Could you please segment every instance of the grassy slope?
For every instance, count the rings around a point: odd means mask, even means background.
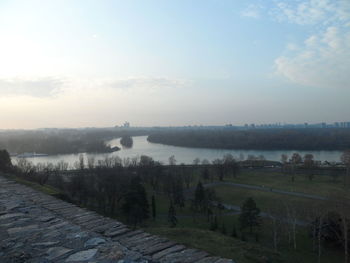
[[[170,239],[191,247],[204,250],[213,255],[219,255],[228,258],[232,258],[236,261],[234,262],[245,263],[259,262],[264,257],[273,260],[270,262],[282,262],[279,253],[276,253],[259,245],[241,241],[239,239],[230,237],[219,233],[195,228],[181,227],[173,228],[163,227],[154,228],[147,228],[147,231],[159,235],[168,237]]]
[[[60,191],[57,189],[51,186],[47,185],[41,185],[37,183],[29,181],[19,177],[13,175],[1,173],[0,171],[0,176],[3,176],[9,179],[13,180],[18,183],[28,186],[36,190],[44,193],[50,195],[56,196],[60,194]]]

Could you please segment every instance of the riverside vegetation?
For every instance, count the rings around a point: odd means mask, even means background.
[[[350,205],[348,176],[350,153],[345,151],[342,159],[346,167],[335,170],[330,168],[330,176],[317,174],[316,163],[309,164],[311,156],[302,157],[294,155],[289,159],[282,156],[281,167],[267,169],[262,167],[261,162],[252,160],[239,162],[229,155],[210,163],[196,159],[192,165],[177,165],[174,156],[169,158],[169,165],[163,165],[146,156],[131,159],[107,158],[96,163],[93,159],[85,163],[82,157],[79,162],[80,166],[75,170],[68,171],[63,162],[55,166],[48,164],[34,166],[25,160],[13,167],[6,151],[1,151],[0,171],[13,175],[20,181],[29,181],[44,189],[55,189],[52,193],[56,196],[111,217],[117,218],[135,228],[143,228],[149,232],[165,236],[187,245],[205,250],[215,255],[232,258],[239,262],[340,262],[348,259],[349,212]],[[300,193],[313,193],[314,197],[297,196]],[[229,183],[247,184],[246,189]],[[287,190],[284,194],[274,190]]]
[[[0,149],[6,149],[11,153],[30,153],[32,152],[50,154],[48,155],[77,153],[107,153],[120,150],[118,147],[111,147],[105,144],[105,141],[109,139],[127,136],[147,135],[148,131],[137,129],[138,130],[125,131],[121,129],[102,129],[92,128],[90,129],[83,129],[79,130],[75,129],[60,129],[38,130],[28,131],[30,130],[6,131],[0,132]]]
[[[350,148],[350,129],[332,128],[323,129],[319,128],[298,128],[290,129],[286,128],[270,129],[254,129],[244,130],[226,129],[209,129],[187,130],[170,130],[153,133],[149,135],[148,140],[154,143],[159,143],[177,146],[204,148],[231,149],[244,149],[267,150],[345,150]]]

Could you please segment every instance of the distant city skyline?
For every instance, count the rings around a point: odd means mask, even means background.
[[[21,129],[77,127],[111,127],[126,120],[133,126],[166,126],[246,124],[287,123],[323,123],[347,122],[350,109],[350,0],[306,0],[290,1],[284,0],[270,1],[254,0],[250,1],[208,0],[151,1],[132,0],[128,1],[62,0],[41,1],[37,0],[5,0],[0,2],[0,129]]]

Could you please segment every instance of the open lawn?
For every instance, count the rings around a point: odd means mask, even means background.
[[[235,205],[241,205],[247,198],[251,197],[256,201],[257,207],[261,209],[261,211],[267,212],[272,207],[279,205],[283,207],[287,205],[292,206],[299,208],[300,215],[300,219],[306,216],[302,214],[303,211],[307,212],[309,207],[316,207],[327,201],[325,201],[293,196],[275,193],[249,189],[241,188],[233,186],[225,185],[219,185],[212,188],[215,189],[217,195],[220,199],[222,203],[230,204]]]
[[[297,249],[295,250],[288,243],[285,230],[283,233],[284,237],[284,241],[279,243],[278,253],[275,253],[273,248],[271,224],[270,220],[266,218],[262,218],[262,226],[258,231],[259,235],[258,242],[254,234],[245,233],[246,242],[241,240],[241,233],[239,229],[238,215],[232,215],[228,210],[215,210],[214,213],[217,214],[218,228],[216,231],[210,231],[210,223],[205,214],[193,214],[189,207],[189,202],[186,202],[185,208],[176,208],[176,212],[178,223],[175,228],[170,227],[167,218],[167,214],[169,203],[167,196],[163,195],[157,195],[157,217],[155,221],[151,219],[147,221],[144,227],[145,231],[167,237],[170,239],[189,246],[207,251],[211,254],[225,257],[232,258],[238,263],[261,262],[263,258],[271,260],[267,262],[284,262],[288,263],[303,262],[317,262],[317,254],[312,248],[312,241],[310,237],[309,227],[303,226],[297,226]],[[246,197],[251,196],[255,199],[259,207],[263,209],[275,204],[281,197],[286,197],[286,202],[295,202],[301,207],[305,205],[312,205],[315,200],[297,197],[291,197],[274,193],[265,192],[254,190],[250,190],[227,186],[217,186],[217,194],[229,203],[240,205]],[[336,262],[342,262],[342,250],[335,251],[329,248],[322,251],[321,263]],[[234,225],[238,236],[235,238],[230,236]],[[221,233],[224,225],[227,233],[225,234]]]
[[[263,247],[257,244],[253,244],[239,240],[239,239],[230,237],[216,232],[194,228],[179,227],[175,228],[163,227],[153,227],[146,230],[157,235],[165,236],[172,240],[176,241],[182,244],[195,248],[202,249],[213,255],[220,255],[227,258],[232,258],[238,263],[245,263],[262,262],[262,259],[267,258],[272,262],[283,262],[279,253],[275,253],[271,250]]]
[[[269,188],[284,190],[288,191],[305,193],[327,197],[330,193],[335,192],[343,188],[344,190],[343,177],[339,177],[334,180],[334,178],[330,176],[322,175],[315,175],[311,182],[308,175],[301,175],[299,174],[295,175],[295,179],[293,183],[290,175],[284,175],[282,172],[270,171],[255,169],[249,170],[245,169],[240,172],[237,177],[226,176],[223,181],[261,186]],[[200,179],[198,175],[200,172],[194,172],[196,178],[194,184]],[[210,170],[211,173],[215,174],[215,170]],[[215,181],[217,181],[217,177],[215,177]]]

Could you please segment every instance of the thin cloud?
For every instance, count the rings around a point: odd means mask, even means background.
[[[241,16],[251,18],[257,19],[260,18],[262,9],[262,6],[257,4],[252,4],[248,5],[246,9],[245,9],[241,12]]]
[[[110,82],[109,85],[110,87],[118,89],[149,89],[150,91],[158,89],[173,88],[177,88],[182,87],[188,84],[188,81],[180,79],[162,78],[146,78],[140,77],[142,78],[132,78],[115,80]]]
[[[52,77],[46,77],[44,78],[31,79],[25,78],[6,78],[0,79],[0,96],[21,96],[42,97],[50,97],[55,95],[60,92],[61,89],[65,83],[64,79]]]
[[[289,43],[286,45],[285,54],[275,59],[275,65],[277,73],[293,82],[306,86],[326,88],[349,88],[350,78],[350,28],[347,26],[350,21],[350,1],[345,1],[312,0],[300,2],[293,6],[284,2],[277,3],[277,8],[279,12],[277,17],[281,22],[285,21],[299,25],[309,25],[318,24],[318,31],[310,35],[294,49],[295,43]]]
[[[350,1],[346,0],[310,0],[306,1],[277,1],[276,6],[272,10],[270,14],[280,22],[286,22],[302,25],[312,25],[321,23],[327,26],[328,25],[336,23],[340,23],[342,24],[350,19]]]

